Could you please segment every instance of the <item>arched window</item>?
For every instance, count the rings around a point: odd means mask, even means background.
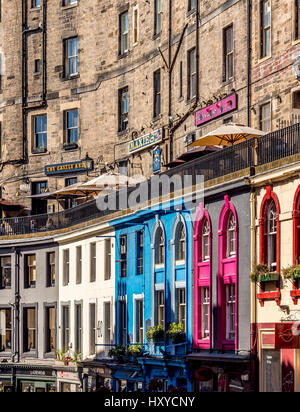
[[[186,234],[185,227],[182,221],[178,225],[176,240],[176,261],[185,261],[186,257]]]
[[[164,264],[165,256],[165,242],[163,230],[161,227],[159,227],[156,234],[155,249],[155,264],[158,265],[162,265]]]
[[[256,294],[261,306],[264,306],[264,300],[275,300],[278,306],[280,303],[281,296],[280,287],[280,255],[279,251],[280,247],[280,235],[279,212],[280,214],[279,203],[276,195],[273,191],[270,185],[266,187],[266,193],[262,201],[260,212],[260,219],[259,223],[260,229],[260,263],[268,266],[270,271],[273,272],[273,280],[266,280],[259,282],[259,293]]]
[[[300,187],[299,185],[294,198],[293,211],[293,264],[300,264]],[[300,278],[293,280],[293,289],[290,293],[293,300],[294,304],[298,304],[300,296]]]
[[[227,228],[227,253],[226,253],[228,258],[236,256],[236,225],[235,218],[232,212],[230,212],[228,217]]]
[[[277,244],[276,240],[277,236],[277,217],[276,206],[274,200],[272,200],[269,206],[267,213],[267,227],[265,232],[267,248],[266,253],[267,251],[267,258],[266,262],[272,271],[276,271],[277,261]]]
[[[211,260],[210,259],[210,227],[207,218],[205,218],[203,219],[202,228],[202,240],[201,244],[202,248],[201,258],[203,262]]]
[[[232,350],[236,348],[238,344],[238,329],[237,324],[238,302],[238,296],[237,294],[238,288],[238,220],[237,213],[233,204],[227,195],[224,198],[224,204],[221,210],[219,221],[219,242],[218,265],[219,269],[218,280],[218,306],[219,310],[218,333],[218,343],[219,349],[226,350]]]

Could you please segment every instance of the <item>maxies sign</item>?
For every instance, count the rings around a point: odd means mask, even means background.
[[[60,164],[49,165],[45,166],[45,174],[47,175],[51,175],[67,173],[76,172],[80,172],[84,171],[93,170],[93,161],[91,160],[87,161],[85,160],[81,160],[83,161],[72,162]]]
[[[144,136],[138,138],[134,140],[129,143],[129,154],[131,154],[147,148],[152,146],[162,141],[163,139],[163,131],[164,130],[160,129],[158,130],[150,133]]]

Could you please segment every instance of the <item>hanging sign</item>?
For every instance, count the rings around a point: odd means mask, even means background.
[[[134,140],[129,143],[129,153],[131,154],[147,148],[152,146],[162,141],[163,137],[163,131],[164,130],[160,129],[158,130],[150,133],[144,136],[138,138]]]
[[[199,126],[213,119],[217,118],[234,110],[237,109],[237,94],[233,94],[205,108],[200,110],[195,113],[195,126]]]
[[[153,151],[153,172],[155,172],[160,171],[161,167],[161,150],[162,149],[158,148],[157,149]]]

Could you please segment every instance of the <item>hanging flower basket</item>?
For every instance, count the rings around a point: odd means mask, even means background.
[[[146,333],[146,337],[148,341],[150,341],[152,340],[154,344],[160,343],[160,342],[164,341],[165,335],[164,331],[164,327],[162,325],[158,325],[149,328]]]
[[[179,323],[180,324],[172,323],[169,327],[168,332],[167,330],[167,335],[171,340],[174,345],[177,344],[182,343],[186,341],[186,335],[183,324]]]

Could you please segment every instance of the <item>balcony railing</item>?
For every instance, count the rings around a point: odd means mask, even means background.
[[[300,122],[284,129],[279,130],[257,139],[252,139],[233,146],[227,147],[220,151],[209,154],[202,157],[169,170],[161,174],[170,177],[177,175],[182,178],[187,175],[191,176],[193,186],[196,182],[196,177],[202,175],[205,181],[217,178],[255,166],[259,166],[300,153]],[[68,228],[78,224],[109,215],[115,211],[108,210],[100,210],[97,208],[96,199],[76,207],[52,214],[48,214],[22,217],[0,219],[0,236],[12,236],[46,232]],[[151,181],[149,179],[148,186],[149,197],[151,192]],[[128,194],[136,188],[128,188]],[[171,185],[170,192],[174,191]]]

